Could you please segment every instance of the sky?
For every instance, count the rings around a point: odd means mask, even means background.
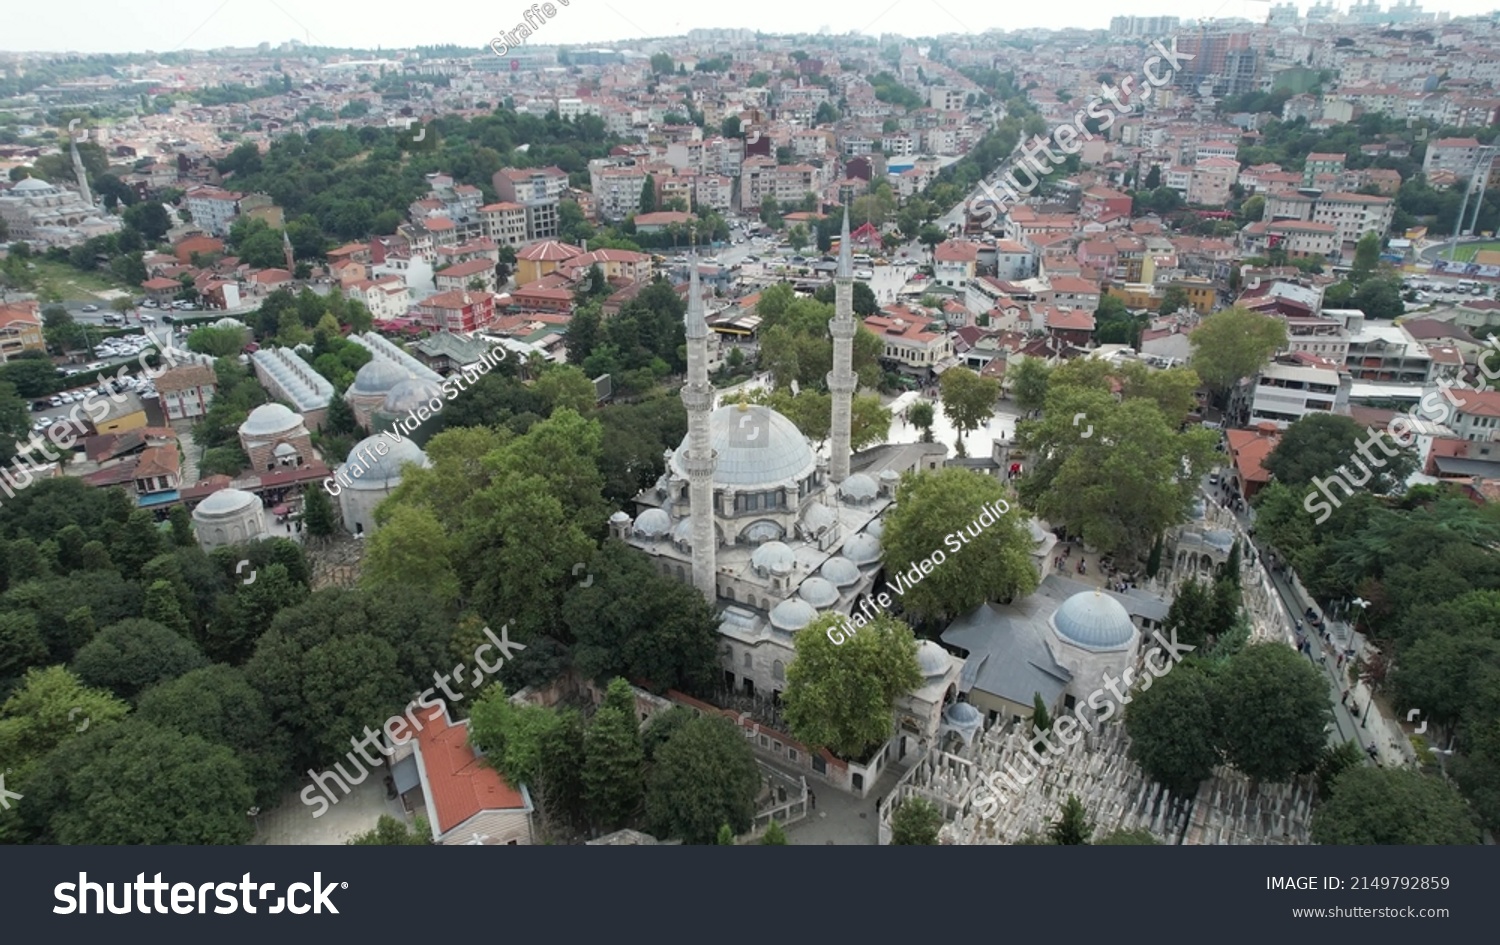
[[[283,0],[66,0],[53,3],[29,3],[0,13],[0,49],[8,51],[155,52],[278,43],[295,38],[314,45],[365,48],[399,48],[450,43],[478,47],[521,21],[530,4],[517,0]],[[914,36],[1006,29],[1083,27],[1103,30],[1115,15],[1175,15],[1184,18],[1241,17],[1262,22],[1270,6],[1267,0],[1068,0],[1065,4],[1021,4],[1011,0],[772,0],[717,2],[701,0],[569,0],[553,0],[558,13],[531,37],[532,44],[589,43],[677,35],[694,28],[741,28],[774,33],[817,32],[878,34],[889,31]],[[1496,0],[1425,0],[1424,8],[1460,16],[1482,14],[1498,6]],[[1345,9],[1351,0],[1336,0]]]

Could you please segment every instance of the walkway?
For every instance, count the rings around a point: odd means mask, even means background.
[[[807,818],[786,827],[788,845],[878,845],[877,805],[893,790],[907,768],[891,763],[885,769],[867,799],[861,799],[809,776],[808,785],[816,799],[816,806]],[[801,771],[796,772],[758,757],[761,762],[795,779],[803,776]]]

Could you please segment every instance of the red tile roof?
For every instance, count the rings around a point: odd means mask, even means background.
[[[446,834],[481,812],[488,810],[526,810],[528,805],[523,795],[492,768],[484,764],[469,745],[467,721],[455,725],[448,720],[445,708],[440,705],[417,717],[422,724],[417,740],[420,762],[426,775],[426,786],[430,793],[429,801],[437,816],[438,834]]]

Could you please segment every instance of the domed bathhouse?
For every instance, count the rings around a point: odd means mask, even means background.
[[[403,466],[410,464],[425,468],[431,465],[428,457],[409,437],[398,441],[378,433],[362,441],[352,449],[346,462],[335,471],[334,484],[330,491],[335,489],[345,527],[354,535],[364,535],[375,531],[374,509],[400,484]]]
[[[191,513],[193,529],[200,545],[206,551],[223,546],[244,544],[269,537],[264,507],[260,498],[252,493],[230,488],[225,488],[211,494],[196,506]]]
[[[412,377],[398,383],[388,391],[381,405],[372,415],[370,429],[380,433],[395,428],[422,447],[440,427],[441,422],[433,408],[435,401],[439,411],[445,403],[445,396],[440,384],[429,379]],[[417,408],[425,408],[426,418],[422,420]]]
[[[377,358],[367,363],[359,369],[353,382],[345,392],[344,397],[351,407],[360,426],[368,430],[374,430],[372,418],[375,411],[383,406],[387,397],[395,387],[411,377],[408,373],[395,363]]]
[[[250,461],[250,468],[258,473],[286,467],[299,467],[317,460],[312,447],[310,434],[301,415],[278,403],[268,403],[255,408],[239,428],[238,433],[242,448]]]
[[[666,472],[655,485],[635,497],[633,513],[615,513],[610,522],[611,536],[646,553],[663,574],[696,587],[719,612],[724,689],[740,695],[779,701],[794,654],[795,635],[823,614],[851,615],[870,594],[881,569],[880,523],[903,472],[941,469],[948,451],[943,444],[881,445],[854,456],[850,447],[850,406],[856,382],[852,364],[852,340],[857,328],[852,309],[852,263],[843,252],[835,280],[834,363],[828,380],[834,406],[825,458],[788,418],[767,407],[743,402],[719,403],[707,376],[709,333],[696,266],[691,266],[687,314],[688,382],[681,393],[688,410],[689,431],[677,449],[665,454]],[[897,705],[898,737],[872,761],[871,778],[855,775],[847,786],[861,795],[873,787],[874,772],[937,735],[944,703],[955,699],[962,662],[933,645],[944,658],[943,671]]]

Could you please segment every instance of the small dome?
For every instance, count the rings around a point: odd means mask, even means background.
[[[215,328],[240,330],[244,331],[247,327],[244,323],[232,317],[225,317],[218,320],[213,324]]]
[[[799,596],[813,607],[824,608],[831,606],[838,601],[840,595],[836,587],[830,582],[820,577],[813,576],[806,579],[799,589]]]
[[[878,492],[878,488],[874,480],[867,475],[859,473],[850,476],[840,485],[839,489],[841,498],[853,501],[864,501],[874,499]]]
[[[408,373],[393,362],[376,358],[359,369],[349,390],[350,394],[362,396],[384,395],[409,378]]]
[[[777,605],[770,613],[770,621],[774,627],[788,632],[799,630],[805,627],[817,617],[817,611],[810,605],[799,598],[790,598]]]
[[[846,544],[843,549],[843,555],[855,564],[861,567],[874,564],[880,560],[882,553],[880,542],[867,533],[861,533]]]
[[[409,378],[393,386],[387,394],[382,407],[383,412],[391,414],[405,414],[427,404],[434,399],[443,400],[444,396],[441,386],[429,380],[417,378]]]
[[[351,482],[343,488],[357,491],[372,490],[385,490],[400,483],[403,464],[412,463],[426,468],[430,463],[425,453],[408,437],[395,442],[381,434],[377,434],[362,441],[351,450],[346,462],[351,467],[346,478]],[[377,443],[384,444],[385,452],[383,456],[377,447]],[[354,468],[363,468],[359,476],[354,476]]]
[[[287,433],[302,425],[303,418],[285,406],[277,403],[268,403],[255,408],[239,428],[239,432],[242,436],[253,437],[264,437]]]
[[[205,499],[193,511],[195,517],[208,517],[231,516],[239,513],[252,504],[260,504],[259,498],[251,493],[231,488],[225,488],[213,493]]]
[[[628,514],[623,511],[617,511],[612,514],[609,520],[612,524],[622,524],[630,521]]]
[[[795,554],[789,546],[779,541],[771,541],[757,547],[751,556],[751,565],[757,571],[763,574],[787,575],[794,569],[796,559]]]
[[[834,556],[822,565],[819,572],[823,578],[840,588],[847,587],[856,583],[860,580],[861,575],[859,570],[853,563],[843,556]]]
[[[836,517],[830,509],[820,503],[810,504],[800,519],[803,529],[812,533],[817,533],[833,525]]]
[[[887,468],[880,473],[879,477],[880,481],[890,483],[899,482],[900,476],[895,470]]]
[[[1137,631],[1126,608],[1111,596],[1096,590],[1078,593],[1064,601],[1051,618],[1052,627],[1064,641],[1091,651],[1112,651],[1127,648],[1135,637]]]
[[[635,520],[634,528],[637,534],[649,538],[659,538],[666,535],[671,529],[671,522],[669,514],[665,510],[653,508],[642,513]]]
[[[672,528],[672,540],[690,547],[692,543],[692,522],[690,518],[683,518]]]
[[[877,539],[883,538],[884,528],[884,523],[883,519],[877,519],[871,521],[865,528],[865,533]]]
[[[944,710],[943,716],[945,721],[954,726],[960,728],[977,727],[982,724],[983,718],[982,714],[968,702],[956,702]]]
[[[923,640],[918,647],[917,658],[919,668],[923,676],[929,679],[941,676],[947,673],[950,663],[950,656],[940,645],[930,640]]]

